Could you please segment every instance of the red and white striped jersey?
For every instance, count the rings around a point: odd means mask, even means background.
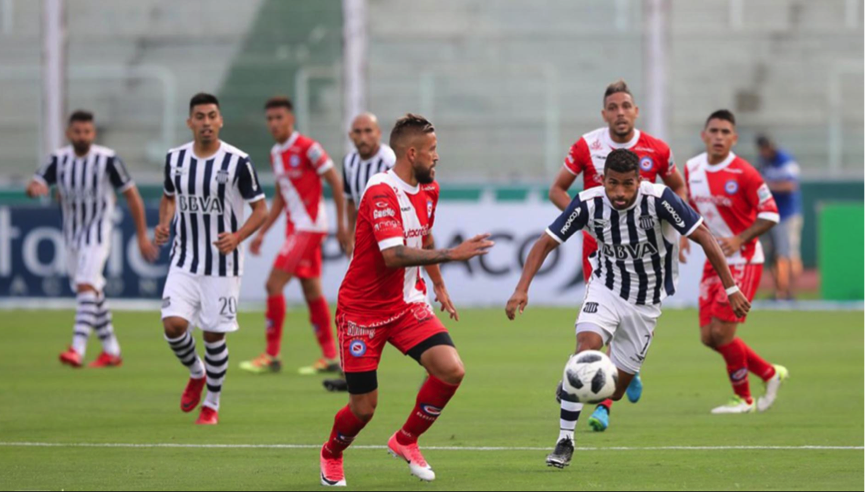
[[[753,225],[758,217],[777,223],[779,219],[778,210],[773,196],[759,173],[745,160],[731,152],[723,162],[713,165],[708,164],[706,152],[687,161],[685,168],[685,179],[691,204],[704,218],[706,224],[715,237],[731,237],[739,234]],[[741,250],[727,259],[727,264],[762,264],[765,258],[759,239],[755,238],[742,246]]]
[[[583,135],[577,142],[573,144],[564,162],[564,168],[575,175],[583,174],[584,190],[597,186],[601,186],[604,164],[607,156],[613,149],[628,149],[640,156],[640,172],[643,178],[654,183],[657,177],[666,178],[675,171],[675,164],[672,152],[667,144],[661,140],[643,132],[636,130],[633,138],[627,143],[616,143],[609,137],[609,127],[603,127]]]
[[[316,232],[327,232],[326,214],[323,204],[323,188],[320,176],[334,166],[333,162],[318,142],[295,131],[286,142],[274,145],[271,151],[271,164],[285,204],[288,230]]]
[[[363,314],[383,320],[404,312],[413,303],[427,303],[427,289],[419,267],[390,268],[385,265],[382,250],[401,245],[419,249],[423,247],[424,238],[429,235],[434,223],[436,206],[439,198],[439,186],[436,182],[411,186],[400,179],[393,170],[375,175],[370,179],[361,199],[358,211],[354,253],[338,294],[338,308],[343,311]]]

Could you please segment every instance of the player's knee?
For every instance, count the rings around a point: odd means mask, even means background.
[[[282,291],[283,287],[278,281],[271,278],[266,281],[265,288],[268,296],[273,296],[278,295]]]
[[[203,339],[207,342],[211,343],[218,342],[225,339],[225,333],[209,332],[205,331],[203,334]]]
[[[314,280],[310,279],[311,280],[302,280],[301,285],[305,300],[309,301],[309,302],[318,300],[323,294],[319,283]]]
[[[625,394],[626,388],[622,387],[624,388],[617,388],[613,395],[609,398],[613,401],[618,401],[622,399],[622,398]]]
[[[462,361],[458,361],[446,368],[444,372],[440,375],[440,379],[449,384],[454,385],[459,385],[462,381],[465,375],[465,369]]]
[[[98,293],[98,291],[93,285],[89,284],[77,284],[76,287],[76,292],[78,293],[91,292]]]
[[[163,325],[165,334],[170,338],[175,339],[182,336],[186,332],[187,328],[187,324],[183,322],[175,319],[177,317],[169,317],[163,320]]]
[[[368,422],[373,418],[377,404],[377,399],[364,398],[356,399],[352,398],[350,402],[349,407],[353,415],[366,424]]]
[[[714,348],[716,347],[712,333],[709,331],[702,331],[701,334],[701,340],[702,344],[710,348]]]

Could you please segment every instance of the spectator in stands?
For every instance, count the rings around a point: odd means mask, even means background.
[[[773,246],[773,276],[775,283],[775,298],[781,300],[794,299],[794,289],[795,281],[802,271],[802,265],[800,253],[802,223],[803,225],[800,186],[800,171],[799,166],[791,154],[779,148],[768,136],[760,135],[756,141],[759,153],[759,160],[761,172],[776,201],[780,216],[780,223],[769,232]]]

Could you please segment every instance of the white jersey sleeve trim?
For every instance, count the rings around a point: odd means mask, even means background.
[[[703,224],[703,219],[701,216],[696,223],[692,227],[684,236],[688,237],[689,236],[702,224]]]
[[[779,213],[767,212],[762,212],[757,215],[757,219],[764,219],[770,221],[774,223],[780,223],[780,217]]]
[[[46,180],[41,176],[38,174],[34,174],[32,178],[34,180],[41,183],[46,186],[48,186],[48,184]]]
[[[578,173],[576,173],[572,170],[566,165],[563,164],[562,167],[568,171],[568,172],[574,176],[578,176]]]
[[[262,200],[266,198],[264,193],[260,193],[262,194],[257,195],[252,198],[248,199],[245,199],[245,202],[249,204]]]
[[[332,160],[328,159],[328,161],[326,162],[321,166],[316,169],[316,171],[318,175],[322,175],[329,170],[334,167],[334,164]]]
[[[379,249],[382,251],[396,246],[403,245],[403,237],[391,237],[393,238],[388,238],[378,242]]]
[[[120,193],[123,193],[135,186],[135,182],[133,180],[129,180],[126,184],[116,190]]]
[[[544,232],[554,239],[557,243],[562,244],[563,242],[564,241],[557,236],[548,228],[546,228]]]
[[[163,189],[163,194],[166,196],[172,197],[175,196],[175,192],[170,192],[164,188]]]

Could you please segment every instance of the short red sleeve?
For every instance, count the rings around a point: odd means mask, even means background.
[[[309,161],[318,174],[322,174],[334,166],[332,161],[329,156],[318,142],[313,142],[311,146],[308,149],[306,154]]]
[[[778,223],[780,219],[777,205],[771,192],[759,173],[751,167],[746,174],[746,197],[750,205],[757,209],[757,217]]]
[[[432,229],[435,221],[438,199],[439,201],[440,188],[438,182],[433,182],[434,187],[428,191],[427,190],[428,198],[431,202],[431,208],[429,214],[429,228]]]
[[[396,196],[389,186],[385,184],[378,184],[370,187],[363,195],[360,214],[364,215],[372,226],[374,237],[381,250],[404,244],[404,232],[399,204]]]
[[[591,161],[591,155],[587,144],[584,138],[580,138],[577,142],[572,145],[564,161],[564,167],[575,175],[578,175],[586,169]]]
[[[658,164],[659,168],[658,172],[662,179],[668,177],[672,175],[676,168],[673,154],[670,148],[665,145],[661,153],[661,162]]]

